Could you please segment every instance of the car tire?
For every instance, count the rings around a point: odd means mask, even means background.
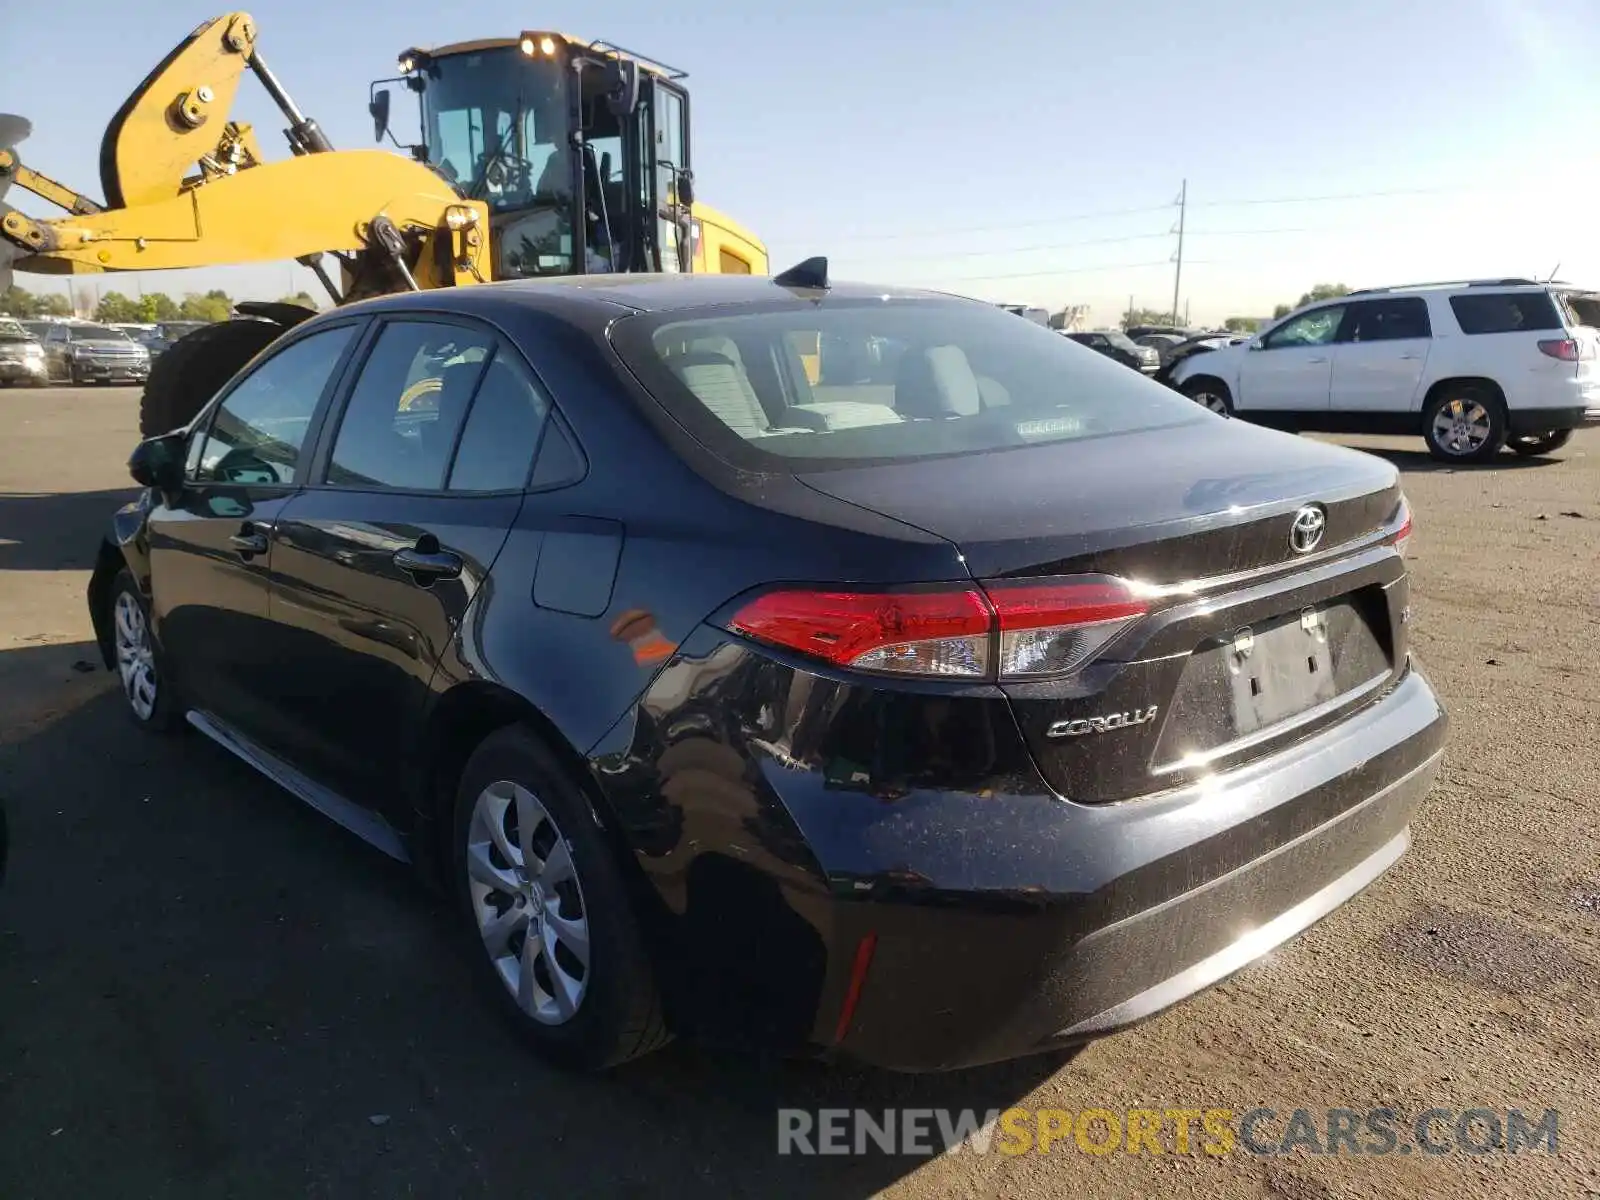
[[[1184,383],[1180,388],[1182,393],[1201,406],[1220,416],[1231,417],[1234,411],[1231,395],[1226,385],[1215,379],[1206,377],[1198,377]]]
[[[1426,404],[1423,411],[1422,433],[1431,455],[1437,461],[1464,464],[1491,462],[1505,445],[1508,434],[1508,422],[1504,402],[1497,393],[1481,385],[1465,384],[1443,389]]]
[[[471,755],[458,782],[451,840],[451,871],[475,973],[502,1013],[540,1056],[563,1069],[598,1072],[655,1050],[670,1040],[653,975],[622,870],[592,804],[565,764],[531,730],[514,725],[489,736]],[[528,851],[540,868],[530,872],[523,867]]]
[[[140,427],[142,436],[153,437],[186,426],[233,375],[283,332],[282,326],[259,320],[228,320],[206,326],[178,340],[154,362],[148,375],[140,405]]]
[[[1571,439],[1573,431],[1569,429],[1546,432],[1535,435],[1514,435],[1508,439],[1507,446],[1518,455],[1524,457],[1536,457],[1550,453],[1566,445]]]
[[[127,712],[137,725],[158,733],[171,733],[184,728],[184,711],[163,674],[161,656],[150,627],[148,601],[137,586],[131,573],[125,569],[115,577],[109,594],[107,614],[113,653],[113,668],[118,673]]]

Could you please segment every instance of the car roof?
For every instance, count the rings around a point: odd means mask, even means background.
[[[449,308],[485,305],[526,303],[531,307],[572,314],[614,312],[618,308],[644,313],[687,312],[727,306],[779,303],[789,300],[798,308],[816,301],[816,290],[785,287],[767,276],[708,274],[704,275],[621,273],[503,281],[464,288],[390,295],[331,310],[335,313],[355,310],[380,311],[392,308]],[[959,300],[963,298],[930,290],[834,281],[825,294],[830,299],[863,300],[904,299]]]

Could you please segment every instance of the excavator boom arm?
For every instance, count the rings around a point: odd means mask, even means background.
[[[427,166],[385,151],[362,150],[301,156],[256,167],[197,186],[158,202],[41,222],[11,211],[0,224],[7,238],[30,252],[14,264],[20,270],[48,274],[167,269],[286,260],[331,251],[357,251],[367,248],[373,219],[386,216],[401,232],[454,234],[459,244],[450,254],[465,282],[488,276],[487,238],[488,210],[483,203],[462,200]],[[458,281],[430,274],[420,285],[446,286]]]

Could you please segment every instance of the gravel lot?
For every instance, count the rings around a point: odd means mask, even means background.
[[[1452,746],[1407,858],[1371,890],[1296,942],[1192,1002],[1078,1054],[947,1076],[911,1078],[719,1056],[679,1044],[604,1081],[562,1079],[529,1058],[470,992],[445,913],[399,869],[199,739],[153,740],[131,729],[91,648],[82,592],[96,538],[125,487],[138,396],[134,389],[0,390],[0,785],[13,823],[13,869],[0,895],[0,1177],[6,1197],[284,1196],[830,1195],[1127,1197],[1600,1196],[1600,738],[1600,431],[1586,431],[1553,460],[1460,471],[1436,469],[1415,441],[1351,439],[1402,467],[1419,524],[1412,544],[1418,655],[1454,715]],[[1559,1153],[1424,1156],[1086,1155],[1063,1143],[1049,1156],[777,1158],[773,1110],[777,1105],[1253,1109],[1486,1107],[1560,1110]]]

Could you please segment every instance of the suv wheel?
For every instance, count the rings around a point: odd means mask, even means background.
[[[129,572],[124,569],[114,580],[109,603],[115,664],[129,711],[138,725],[165,733],[181,726],[182,709],[171,697],[162,679],[155,643],[150,631],[148,606]]]
[[[562,1067],[597,1071],[654,1050],[668,1040],[654,982],[623,875],[587,798],[565,767],[530,731],[515,726],[489,736],[472,755],[459,782],[453,826],[453,871],[479,974],[499,1005],[539,1054]]]
[[[1231,416],[1233,412],[1231,397],[1226,386],[1218,381],[1206,378],[1199,378],[1183,384],[1181,391],[1196,403],[1221,416]]]
[[[1507,441],[1507,420],[1503,403],[1498,396],[1479,386],[1463,385],[1442,392],[1426,405],[1423,415],[1423,435],[1431,454],[1436,460],[1459,463],[1480,463],[1492,461]]]
[[[1564,446],[1571,440],[1573,430],[1547,431],[1549,432],[1533,435],[1511,436],[1507,444],[1518,456],[1531,457],[1547,454]]]

